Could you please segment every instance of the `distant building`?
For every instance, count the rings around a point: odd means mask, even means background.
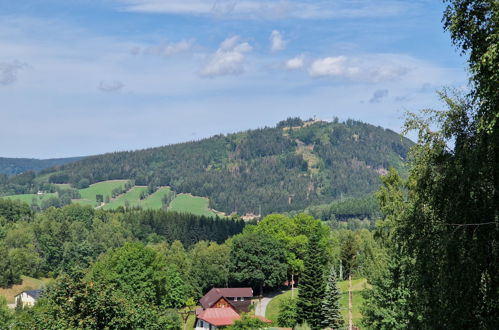
[[[229,308],[233,309],[236,313],[249,312],[249,307],[251,304],[251,300],[253,297],[253,292],[252,288],[212,288],[207,294],[200,299],[200,303],[204,309],[215,308]]]
[[[248,313],[250,310],[251,301],[253,297],[253,292],[252,288],[213,288],[200,299],[200,303],[202,307],[196,310],[196,315],[195,330],[212,330],[230,325],[241,318],[241,313]],[[261,316],[252,316],[258,318],[264,322],[269,324],[272,322]]]
[[[28,290],[20,293],[15,296],[15,300],[16,306],[26,307],[30,307],[34,306],[34,305],[39,298],[42,293],[42,290]]]

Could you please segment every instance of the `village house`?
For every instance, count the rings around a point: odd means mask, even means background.
[[[215,329],[233,324],[235,321],[240,319],[240,314],[243,313],[249,312],[252,298],[253,298],[253,292],[252,288],[212,288],[207,294],[200,299],[201,308],[196,311],[196,320],[195,329],[198,330]]]
[[[42,290],[28,290],[20,293],[15,296],[15,300],[16,306],[26,307],[30,307],[34,306],[34,305],[40,296],[42,292]]]
[[[207,294],[200,299],[200,303],[203,309],[214,308],[232,308],[235,312],[239,314],[243,312],[249,312],[249,308],[251,304],[251,300],[253,297],[253,292],[252,288],[212,288]]]

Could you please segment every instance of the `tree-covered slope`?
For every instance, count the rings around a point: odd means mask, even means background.
[[[342,122],[304,122],[295,118],[280,123],[275,127],[259,129],[227,135],[218,135],[202,140],[130,152],[119,152],[90,157],[73,163],[45,170],[35,176],[26,174],[8,179],[0,187],[2,194],[25,193],[46,181],[54,183],[70,183],[76,186],[82,180],[92,183],[105,180],[122,179],[133,179],[137,185],[169,186],[178,193],[188,193],[209,198],[211,208],[228,213],[270,213],[304,209],[310,205],[328,203],[342,196],[361,197],[376,190],[380,183],[379,176],[390,167],[402,168],[408,150],[412,143],[395,132],[353,120]]]
[[[8,158],[0,157],[0,174],[13,175],[22,173],[28,171],[38,171],[56,166],[61,165],[80,160],[83,158],[81,157],[64,158],[50,159],[46,159],[42,160],[40,159],[18,158]]]

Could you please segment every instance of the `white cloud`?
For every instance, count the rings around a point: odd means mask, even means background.
[[[19,61],[9,62],[0,63],[0,85],[10,85],[16,82],[18,73],[21,70],[26,67],[26,64],[18,62]]]
[[[271,46],[271,51],[274,52],[280,51],[285,49],[286,45],[287,42],[283,39],[282,35],[279,31],[275,30],[273,30],[270,36]]]
[[[103,92],[109,93],[114,92],[118,92],[122,90],[125,86],[122,82],[118,81],[114,81],[110,82],[101,81],[98,86],[98,89]]]
[[[192,49],[193,45],[193,40],[182,40],[176,43],[170,43],[164,42],[159,45],[147,47],[144,51],[144,53],[148,54],[159,55],[157,56],[167,57],[181,53],[186,52]]]
[[[321,18],[354,17],[377,17],[396,16],[413,9],[416,5],[408,1],[384,0],[370,0],[362,1],[340,0],[333,1],[329,0],[117,0],[124,4],[124,10],[134,12],[202,15],[210,15],[219,17],[256,18],[280,19],[285,17],[309,19]]]
[[[395,80],[407,74],[410,70],[406,63],[395,56],[379,54],[362,57],[352,57],[342,56],[321,58],[313,61],[308,70],[310,76],[316,78],[329,76],[342,78],[354,81],[373,82],[377,82]]]
[[[369,103],[380,103],[382,100],[383,99],[388,96],[389,91],[386,89],[380,89],[375,91],[369,101]]]
[[[305,64],[304,61],[304,56],[302,55],[300,55],[286,61],[285,65],[286,69],[291,70],[297,70],[303,68]]]
[[[210,59],[203,69],[198,73],[204,77],[213,77],[227,75],[234,75],[241,74],[244,70],[245,54],[251,51],[252,47],[246,42],[239,43],[239,36],[233,36],[223,41],[217,51],[211,55]]]

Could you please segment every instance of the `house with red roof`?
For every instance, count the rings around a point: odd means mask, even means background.
[[[230,325],[241,318],[241,313],[246,313],[250,311],[251,300],[253,297],[253,292],[252,288],[212,288],[207,294],[200,299],[201,308],[196,311],[196,317],[195,330],[211,330]],[[258,317],[268,324],[270,321],[262,317]]]

